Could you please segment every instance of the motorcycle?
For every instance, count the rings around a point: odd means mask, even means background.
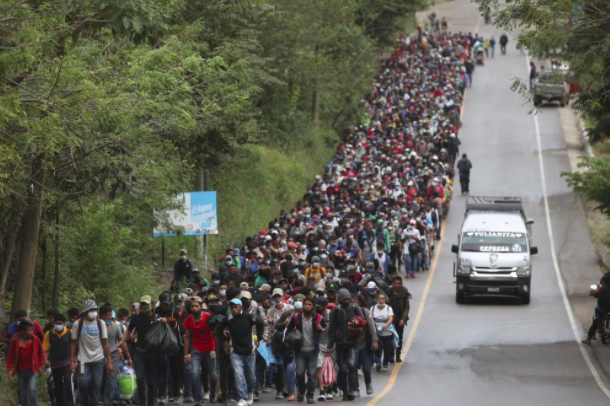
[[[603,318],[599,323],[601,323],[601,327],[598,323],[598,334],[600,335],[601,341],[605,345],[610,343],[610,313],[606,313]],[[593,284],[590,285],[590,289],[589,296],[597,297],[598,292],[601,286],[600,285]],[[595,318],[593,315],[593,322]]]

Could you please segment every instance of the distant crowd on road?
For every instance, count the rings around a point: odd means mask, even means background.
[[[130,403],[152,406],[178,402],[193,403],[236,401],[238,406],[250,405],[272,391],[277,399],[312,403],[337,397],[348,402],[360,396],[358,370],[362,371],[366,394],[373,394],[371,369],[384,373],[392,363],[400,362],[404,329],[409,319],[409,292],[402,282],[430,269],[436,241],[441,238],[443,221],[452,195],[455,162],[458,156],[461,105],[476,36],[469,33],[448,33],[446,20],[432,15],[429,22],[414,35],[401,35],[391,56],[383,61],[369,95],[360,102],[364,119],[343,136],[331,162],[292,209],[284,210],[263,230],[222,254],[217,271],[204,277],[183,249],[175,265],[172,287],[154,298],[146,294],[128,308],[117,308],[108,302],[99,307],[92,299],[64,315],[52,308],[48,313],[48,323],[44,328],[29,321],[25,311],[15,311],[16,322],[10,325],[3,339],[8,345],[8,376],[18,378],[22,406],[37,405],[37,378],[46,371],[48,388],[55,406]],[[460,178],[470,176],[460,168]]]

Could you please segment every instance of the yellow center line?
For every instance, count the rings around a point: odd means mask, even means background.
[[[435,255],[433,263],[419,304],[418,311],[401,354],[402,363],[396,363],[389,378],[388,382],[383,390],[370,401],[366,406],[373,406],[378,403],[381,399],[391,391],[396,381],[399,371],[406,361],[407,356],[412,344],[424,311],[425,304],[435,273],[440,254],[446,226],[446,219],[442,222],[441,238],[435,248]],[[467,89],[465,89],[461,105],[460,121],[461,123],[464,114]],[[480,25],[481,16],[479,15],[474,31],[476,34]]]

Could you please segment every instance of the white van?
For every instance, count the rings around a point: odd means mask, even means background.
[[[534,221],[526,219],[521,199],[517,197],[490,197],[470,196],[467,201],[465,218],[458,239],[458,244],[452,246],[452,252],[457,254],[457,260],[454,264],[454,275],[456,279],[456,303],[463,303],[467,296],[479,294],[488,295],[511,295],[521,297],[524,304],[530,304],[532,262],[530,257],[538,252],[537,247],[531,246],[531,225]]]

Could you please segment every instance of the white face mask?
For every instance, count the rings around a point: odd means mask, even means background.
[[[95,311],[91,311],[89,312],[88,313],[88,318],[92,319],[92,320],[96,318],[97,316],[97,312]]]

